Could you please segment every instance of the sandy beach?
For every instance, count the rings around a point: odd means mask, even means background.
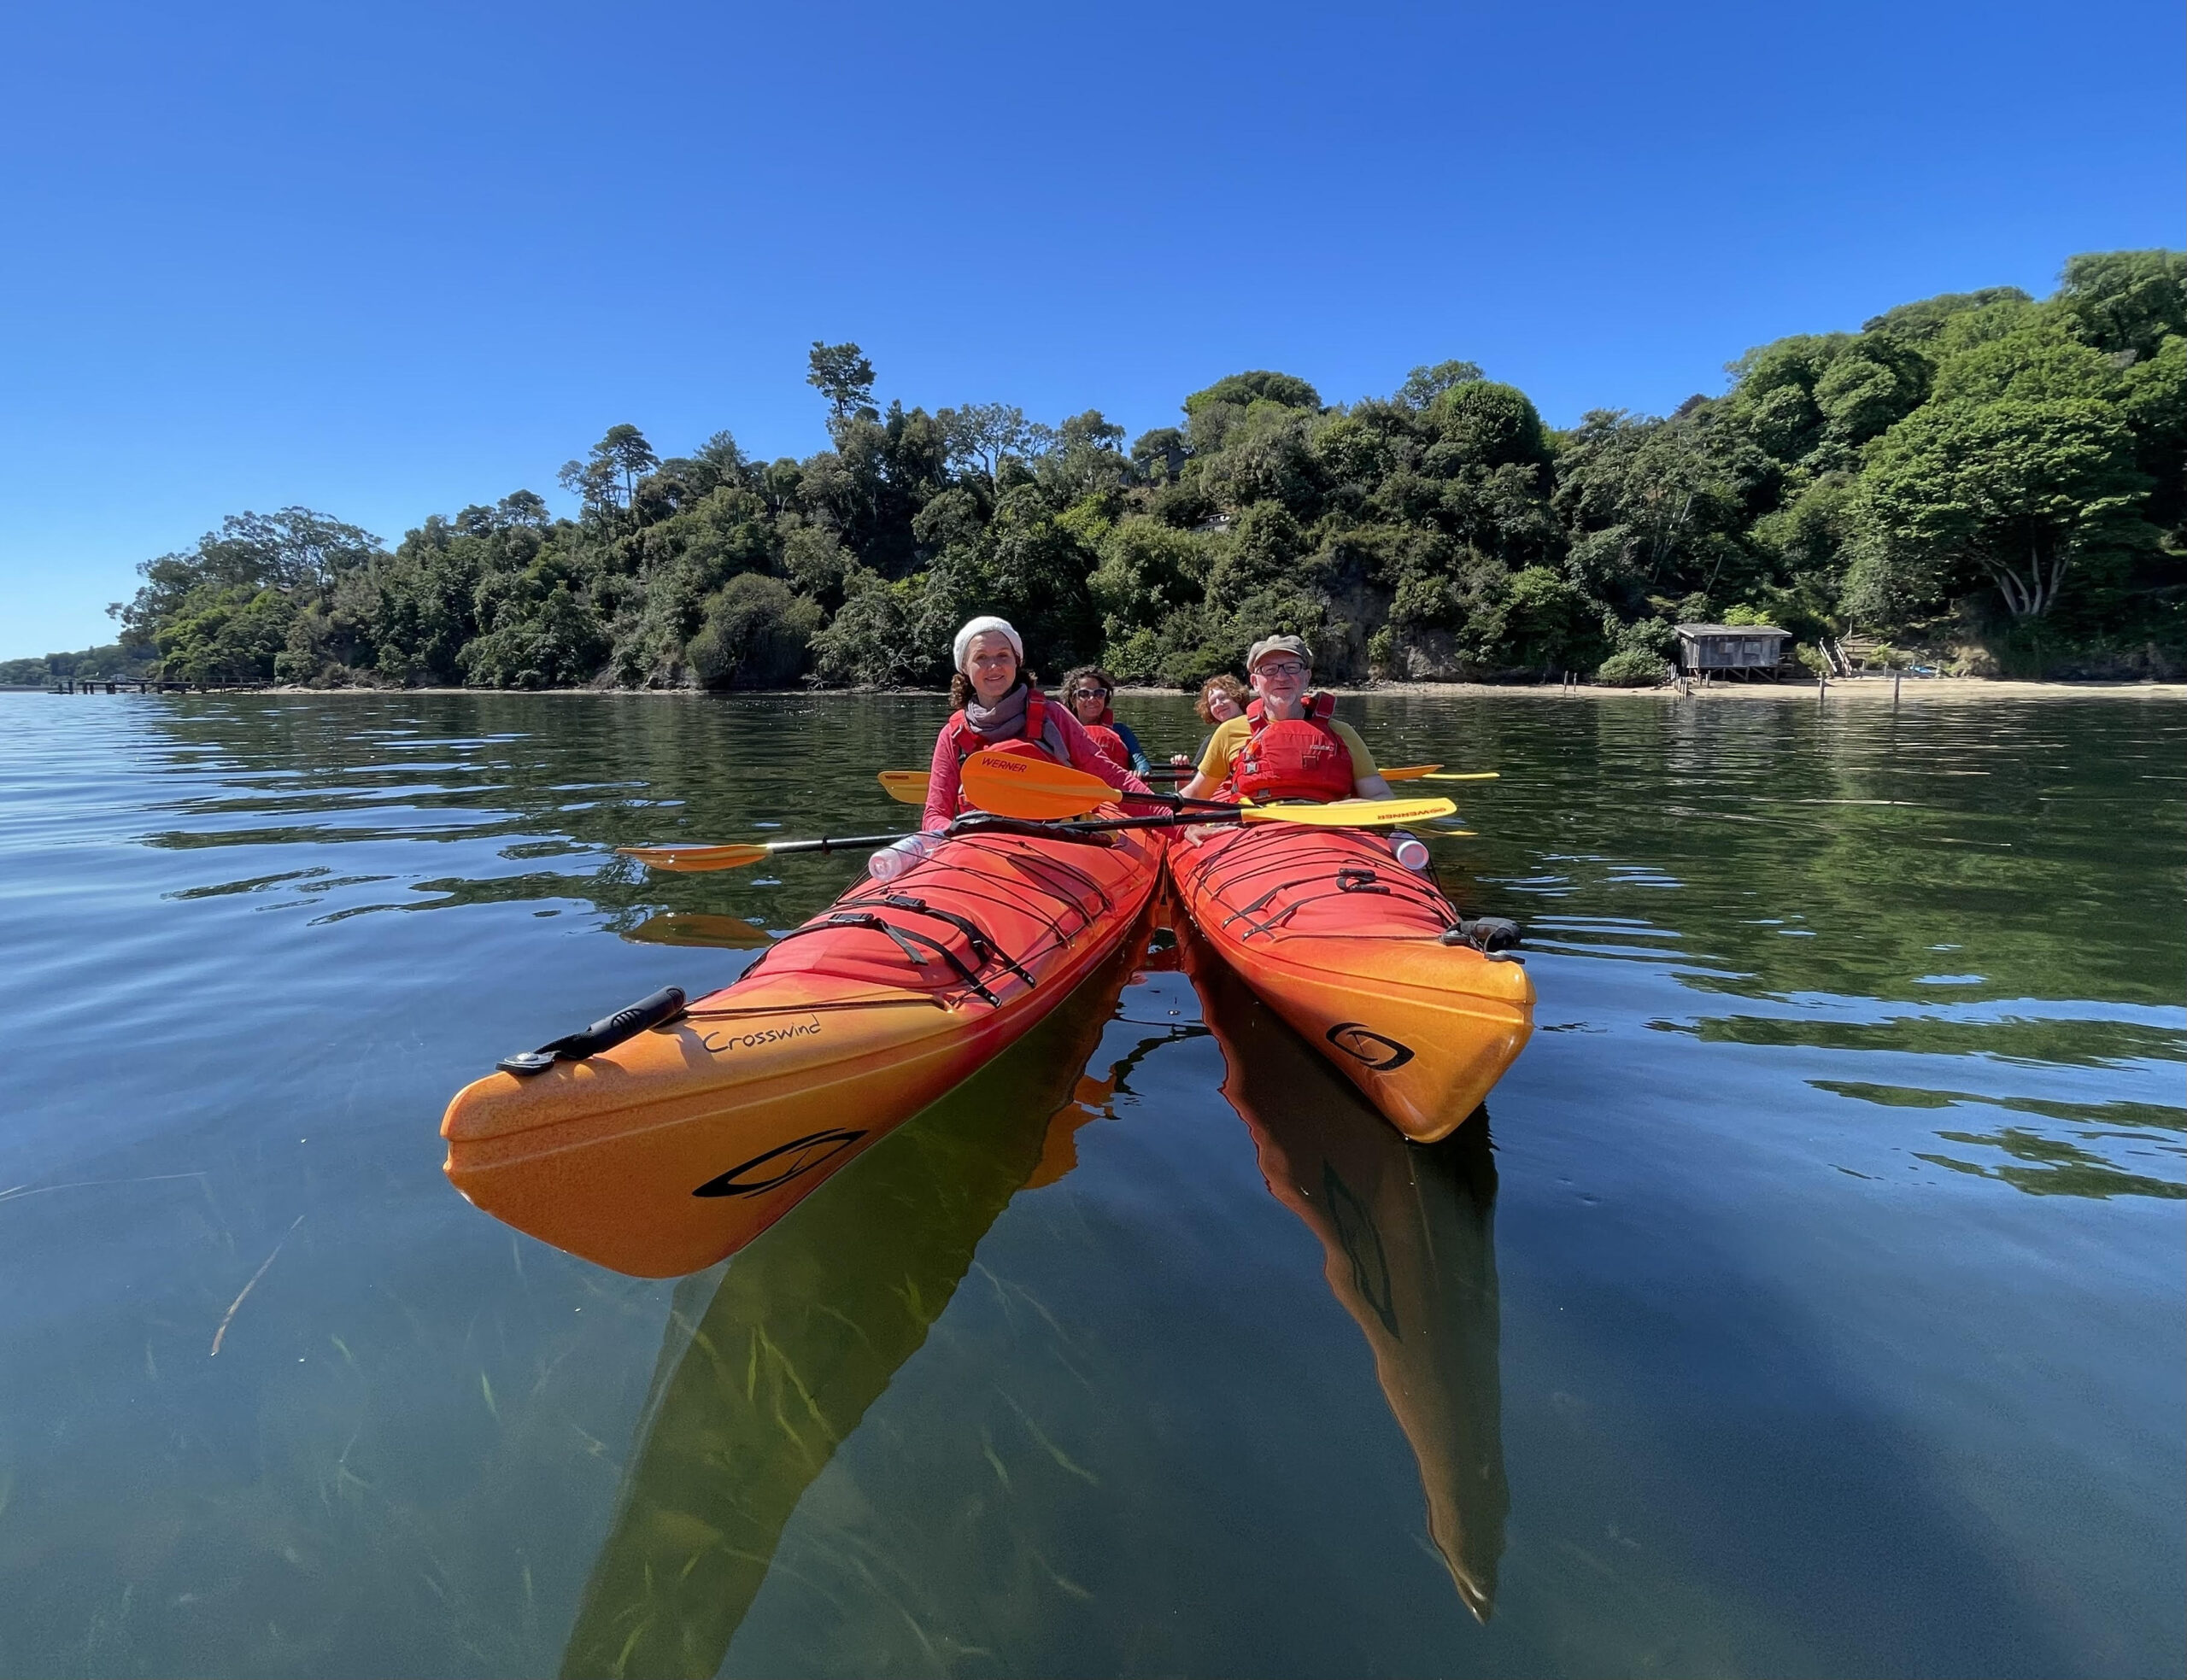
[[[1871,676],[1851,679],[1832,679],[1821,694],[1815,682],[1733,683],[1689,688],[1615,688],[1583,685],[1568,689],[1554,684],[1498,684],[1451,682],[1385,683],[1362,687],[1329,686],[1327,691],[1341,696],[1537,698],[1546,700],[1581,699],[1714,703],[1730,701],[1856,703],[1967,702],[2002,700],[2123,698],[2162,700],[2187,700],[2187,683],[2143,682],[2045,682],[1982,678],[1907,678],[1895,686],[1891,677]],[[364,686],[325,688],[271,684],[215,693],[334,695],[549,694],[572,695],[702,699],[709,691],[686,688],[650,689],[574,688],[535,690],[443,688],[394,688]],[[886,690],[799,688],[720,690],[738,696],[869,693],[930,694],[926,688]],[[1179,697],[1180,691],[1166,688],[1122,685],[1117,698]],[[0,687],[0,692],[50,692],[42,686]],[[105,679],[92,679],[85,688],[102,690]]]
[[[1906,678],[1895,684],[1891,677],[1871,675],[1850,679],[1831,679],[1825,690],[1814,681],[1690,685],[1683,694],[1674,687],[1633,689],[1584,686],[1567,689],[1554,684],[1520,685],[1420,682],[1330,690],[1340,694],[1537,697],[1550,700],[1580,698],[1705,703],[1761,701],[1819,703],[1970,702],[2006,700],[2118,698],[2187,700],[2187,683],[2143,682],[2048,682],[1985,678]]]

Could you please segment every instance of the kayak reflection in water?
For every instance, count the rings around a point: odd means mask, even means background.
[[[1072,1160],[1069,1131],[1086,1117],[1072,1097],[1144,941],[1134,937],[1071,1000],[976,1074],[844,1172],[830,1188],[767,1230],[727,1268],[694,1274],[680,1283],[610,1531],[595,1562],[560,1666],[564,1676],[712,1677],[765,1579],[790,1513],[947,1308],[989,1227],[1022,1187],[1062,1176]]]
[[[1252,644],[1246,662],[1253,698],[1240,717],[1218,724],[1203,753],[1195,775],[1181,791],[1187,799],[1248,799],[1260,803],[1289,800],[1326,802],[1357,798],[1386,799],[1394,797],[1364,742],[1349,724],[1334,720],[1334,696],[1310,692],[1311,656],[1303,638],[1274,635]],[[1429,859],[1426,846],[1416,838],[1399,831],[1390,835],[1391,850],[1407,869],[1423,871]]]
[[[1387,1126],[1317,1054],[1265,1007],[1202,938],[1186,935],[1183,958],[1227,1066],[1222,1092],[1252,1133],[1267,1186],[1323,1244],[1328,1285],[1366,1337],[1387,1402],[1417,1459],[1427,1507],[1428,1534],[1468,1608],[1484,1623],[1492,1614],[1510,1502],[1500,1432],[1499,1302],[1493,1250],[1492,1207],[1497,1185],[1484,1108],[1441,1144],[1412,1144]]]
[[[941,729],[932,758],[921,832],[876,853],[868,867],[876,879],[889,880],[927,854],[954,819],[972,809],[961,791],[961,767],[965,759],[983,750],[1031,755],[1099,776],[1111,786],[1144,794],[1148,789],[1126,763],[1112,760],[1067,706],[1048,703],[1031,671],[1024,667],[1023,640],[1007,620],[985,615],[970,619],[957,632],[953,646],[952,716]]]

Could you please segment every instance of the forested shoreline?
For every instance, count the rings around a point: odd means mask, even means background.
[[[1239,664],[1247,641],[1279,629],[1308,637],[1328,681],[1534,681],[1570,670],[1627,686],[1662,678],[1676,622],[1774,623],[1810,657],[1819,637],[1859,633],[1942,670],[1973,675],[2172,676],[2187,664],[2187,255],[2151,250],[2075,256],[2046,301],[2004,287],[1903,305],[1849,332],[1784,337],[1730,364],[1731,389],[1658,419],[1596,410],[1568,431],[1547,428],[1525,394],[1463,360],[1422,366],[1392,395],[1332,406],[1303,378],[1240,372],[1185,398],[1181,422],[1130,442],[1095,408],[1047,426],[1003,404],[880,408],[875,370],[854,344],[813,346],[811,381],[827,407],[830,447],[800,460],[748,459],[728,431],[665,460],[636,426],[617,425],[560,475],[583,511],[562,519],[529,489],[426,519],[392,550],[359,528],[302,508],[232,517],[190,549],[146,561],[113,647],[0,664],[0,682],[144,670],[191,681],[389,686],[748,688],[935,685],[946,676],[950,630],[973,611],[1011,617],[1042,673],[1098,658],[1125,682],[1187,688]]]

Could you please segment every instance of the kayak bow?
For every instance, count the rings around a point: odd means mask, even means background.
[[[1531,1036],[1533,990],[1522,963],[1506,953],[1480,950],[1439,889],[1396,863],[1387,840],[1359,831],[1273,825],[1243,828],[1203,827],[1183,830],[1169,851],[1170,874],[1195,928],[1261,997],[1347,1077],[1410,1139],[1428,1143],[1448,1135],[1475,1109]]]

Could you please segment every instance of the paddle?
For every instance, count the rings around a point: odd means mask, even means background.
[[[881,785],[894,800],[909,805],[923,805],[929,790],[929,773],[923,770],[884,770],[877,774]],[[1385,769],[1381,773],[1386,781],[1394,782],[1420,780],[1455,781],[1495,779],[1497,772],[1436,774],[1441,769],[1438,764]],[[1140,779],[1150,781],[1187,780],[1195,771],[1158,765]]]
[[[779,854],[864,848],[887,845],[907,837],[900,833],[764,843],[621,847],[618,852],[656,869],[685,873],[712,872],[742,867]],[[1168,814],[1079,822],[1027,821],[982,811],[960,816],[946,832],[952,836],[995,834],[1080,840],[1111,831],[1175,825],[1181,821],[1208,820]]]
[[[622,847],[618,851],[652,868],[677,872],[706,872],[740,868],[777,855],[885,846],[906,837],[900,832],[865,836],[836,837],[764,843]]]
[[[1324,805],[1242,805],[1186,799],[1176,794],[1127,793],[1076,769],[1020,755],[988,752],[974,754],[963,767],[965,795],[982,808],[1012,818],[1051,819],[1076,817],[1103,804],[1125,799],[1166,805],[1180,813],[1177,822],[1235,819],[1248,823],[1276,822],[1310,826],[1353,828],[1421,822],[1456,813],[1449,799],[1346,800]]]

